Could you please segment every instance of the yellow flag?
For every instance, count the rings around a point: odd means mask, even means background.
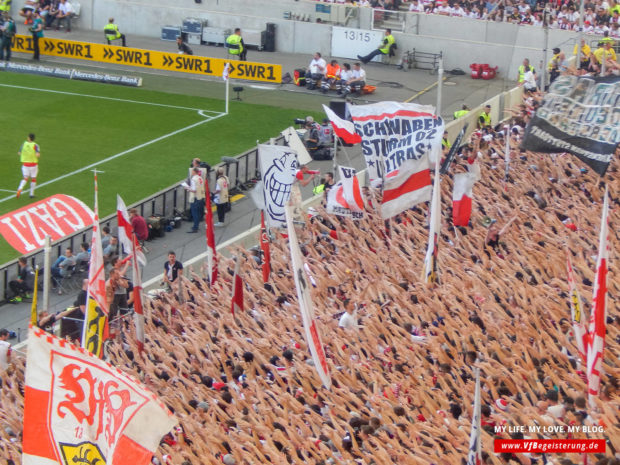
[[[32,302],[31,315],[31,323],[33,326],[37,326],[38,319],[37,318],[37,304],[38,282],[38,276],[39,270],[38,265],[35,270],[34,286]]]

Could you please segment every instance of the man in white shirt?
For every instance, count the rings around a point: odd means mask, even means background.
[[[409,11],[412,12],[418,12],[423,13],[424,11],[424,7],[420,0],[413,0],[410,4]]]
[[[306,72],[306,85],[307,89],[312,90],[317,88],[317,84],[319,80],[323,79],[327,67],[326,61],[322,57],[320,52],[316,52],[313,57]]]
[[[70,3],[65,0],[60,0],[58,7],[58,12],[56,16],[57,22],[56,30],[59,30],[62,22],[66,20],[66,32],[71,32],[71,19],[74,14],[74,10]]]
[[[0,329],[0,374],[5,372],[8,367],[10,363],[11,349],[10,344],[7,340],[9,337],[9,331],[3,328],[4,329]]]
[[[346,85],[344,93],[344,97],[353,92],[360,92],[366,84],[366,73],[361,67],[361,65],[358,61],[354,66],[352,73],[352,77],[346,81]]]
[[[198,231],[200,222],[203,218],[205,205],[205,186],[203,178],[202,179],[200,168],[194,167],[192,175],[190,185],[185,189],[189,191],[189,196],[190,210],[193,222],[193,228],[187,232],[189,233],[197,233]]]
[[[453,8],[452,9],[452,16],[460,17],[464,17],[468,15],[466,13],[463,9],[460,4],[456,3],[455,3]]]
[[[356,313],[354,306],[349,299],[345,299],[343,303],[345,311],[342,315],[339,320],[338,327],[345,329],[353,329],[357,328],[357,317]]]

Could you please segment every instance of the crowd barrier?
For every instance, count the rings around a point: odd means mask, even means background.
[[[209,173],[209,186],[215,186],[215,172],[217,168],[223,167],[230,181],[230,189],[233,193],[245,190],[251,186],[255,180],[260,179],[260,169],[258,158],[258,150],[255,148],[215,166]],[[153,215],[160,215],[164,217],[173,217],[177,211],[184,212],[189,206],[189,196],[180,182],[160,191],[149,197],[129,206],[137,208],[141,216],[146,217]],[[85,242],[90,243],[92,227],[83,229],[52,244],[52,260],[61,255],[68,246],[75,251],[79,250],[80,243]],[[18,274],[18,263],[16,259],[0,266],[0,303],[6,302],[9,292],[8,283]],[[39,266],[43,270],[43,250],[39,250],[26,256],[31,267]],[[100,223],[102,227],[107,226],[113,231],[117,228],[116,213],[101,219]],[[284,145],[284,137],[280,136],[273,141],[278,145]],[[190,160],[188,158],[188,169]],[[237,162],[232,162],[233,158]],[[180,177],[184,174],[180,173]]]

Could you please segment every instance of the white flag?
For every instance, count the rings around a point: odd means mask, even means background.
[[[222,76],[223,80],[227,81],[229,79],[230,69],[230,63],[227,62],[224,67]]]
[[[327,199],[326,212],[348,217],[356,220],[363,218],[364,204],[363,198],[355,169],[341,166],[339,167],[340,181],[333,186],[329,191],[327,195]]]
[[[299,166],[296,152],[288,147],[282,146],[259,144],[258,149],[262,174],[264,209],[266,213],[266,218],[269,227],[286,227],[286,222],[285,207],[289,201],[293,184],[295,181]]]
[[[304,269],[304,264],[293,223],[294,214],[292,206],[286,206],[286,220],[288,231],[288,237],[291,254],[291,265],[297,292],[299,306],[302,316],[302,320],[307,343],[310,349],[315,368],[324,386],[329,390],[331,386],[331,380],[324,350],[314,315],[313,305],[310,293],[310,287],[306,278],[306,273]]]

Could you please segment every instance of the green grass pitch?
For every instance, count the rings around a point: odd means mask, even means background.
[[[99,176],[99,201],[101,218],[116,210],[116,193],[120,194],[128,205],[171,185],[185,176],[192,157],[197,156],[213,165],[219,162],[221,156],[233,156],[254,147],[257,140],[264,141],[276,135],[301,114],[298,110],[231,102],[229,114],[196,125],[207,117],[216,117],[224,111],[224,101],[143,89],[2,72],[0,76],[0,101],[2,105],[0,159],[0,216],[32,202],[26,191],[19,200],[14,195],[21,177],[21,167],[17,153],[28,133],[34,132],[41,149],[41,155],[36,196],[38,200],[59,193],[75,196],[93,206],[93,173],[84,167],[118,154],[125,153],[96,167],[105,172]],[[0,243],[0,264],[18,257],[17,253],[2,239]],[[56,181],[55,179],[78,170],[84,170]],[[197,109],[205,110],[202,116]]]

